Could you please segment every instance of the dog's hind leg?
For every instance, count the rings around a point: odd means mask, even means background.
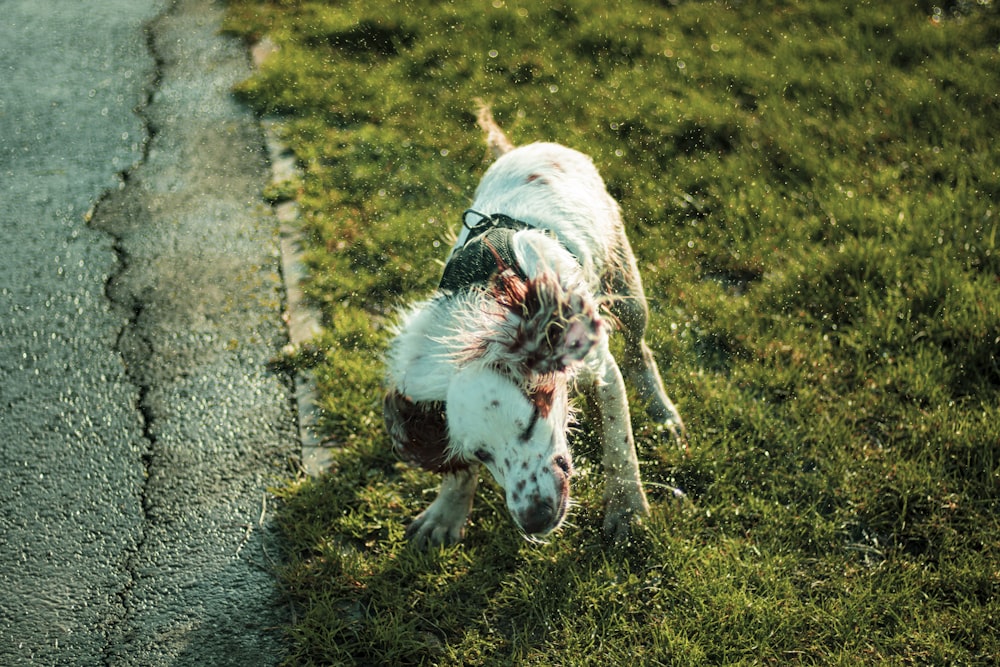
[[[406,538],[419,549],[458,543],[464,536],[466,522],[472,507],[474,495],[478,482],[478,465],[474,465],[454,471],[443,473],[441,485],[437,498],[419,515],[413,521],[406,531]]]
[[[682,443],[685,438],[685,429],[679,413],[667,394],[652,352],[644,340],[648,319],[648,307],[635,258],[625,234],[621,230],[618,242],[619,254],[614,268],[605,280],[605,289],[612,298],[608,308],[621,323],[625,342],[625,356],[620,360],[624,375],[636,389],[651,418],[663,425]]]

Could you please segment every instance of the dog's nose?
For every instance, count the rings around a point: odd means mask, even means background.
[[[525,509],[518,513],[518,522],[524,532],[530,535],[543,534],[550,532],[555,526],[557,522],[556,510],[551,504],[538,497],[532,499],[533,502]]]

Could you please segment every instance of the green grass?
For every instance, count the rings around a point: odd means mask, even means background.
[[[326,431],[338,444],[329,474],[288,483],[280,517],[288,553],[281,584],[296,613],[289,664],[594,665],[625,664],[994,664],[1000,660],[1000,253],[997,245],[1000,193],[1000,12],[993,2],[759,2],[438,2],[232,0],[226,29],[251,39],[268,34],[282,50],[237,91],[259,113],[277,115],[302,168],[301,180],[288,186],[302,207],[311,273],[309,295],[324,311],[318,371]],[[615,549],[601,539],[599,448],[587,427],[573,438],[580,470],[571,524],[543,546],[519,538],[493,483],[481,488],[465,543],[423,555],[408,548],[402,536],[406,524],[433,496],[435,478],[395,461],[380,421],[380,360],[394,308],[433,289],[449,239],[487,163],[473,115],[477,96],[487,100],[514,141],[556,140],[591,154],[623,209],[652,305],[650,341],[690,432],[689,452],[662,441],[638,409],[633,418],[653,513],[633,544]]]

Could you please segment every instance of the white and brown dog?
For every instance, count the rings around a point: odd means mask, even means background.
[[[402,457],[444,475],[438,497],[407,529],[407,537],[420,547],[458,542],[463,536],[482,464],[504,489],[509,512],[527,536],[542,536],[560,526],[567,513],[572,465],[566,438],[571,419],[569,392],[580,388],[600,415],[605,475],[605,531],[613,538],[623,538],[633,517],[649,513],[640,477],[622,372],[608,348],[609,319],[620,324],[626,341],[622,369],[636,388],[651,417],[682,438],[683,424],[664,387],[651,351],[643,340],[648,314],[641,279],[615,203],[589,157],[554,143],[535,143],[515,149],[484,106],[478,120],[497,159],[482,178],[435,295],[406,311],[389,349],[384,415],[388,431]],[[602,307],[612,315],[604,320]]]

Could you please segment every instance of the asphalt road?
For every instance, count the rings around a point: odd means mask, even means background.
[[[259,196],[269,174],[261,130],[253,117],[231,99],[230,86],[250,74],[244,46],[217,33],[222,5],[211,0],[63,2],[4,0],[0,8],[0,459],[0,665],[269,665],[280,661],[283,646],[275,628],[287,620],[274,592],[273,569],[278,552],[266,489],[287,476],[299,450],[294,403],[287,381],[267,371],[267,362],[286,341],[276,220]]]

